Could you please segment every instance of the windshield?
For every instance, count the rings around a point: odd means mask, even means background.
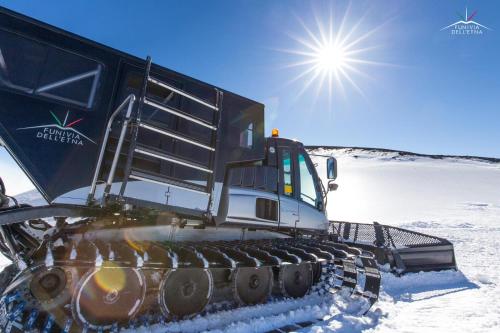
[[[299,153],[298,157],[300,178],[300,199],[305,202],[313,206],[317,206],[318,199],[313,173],[310,166],[307,162],[306,158],[305,153]]]

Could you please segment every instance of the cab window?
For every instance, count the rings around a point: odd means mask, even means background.
[[[291,151],[283,148],[282,153],[282,160],[283,180],[283,194],[287,195],[288,196],[293,196],[293,191],[292,178],[293,180],[292,164]]]
[[[316,207],[318,200],[314,179],[312,170],[310,165],[306,161],[306,156],[302,153],[298,153],[298,160],[300,179],[300,199],[306,203]]]

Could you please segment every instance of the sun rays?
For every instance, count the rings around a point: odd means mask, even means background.
[[[352,25],[349,25],[349,6],[340,20],[334,20],[332,11],[326,15],[327,20],[322,20],[315,14],[315,26],[309,27],[299,16],[297,19],[303,29],[303,35],[289,35],[296,42],[299,48],[280,50],[293,56],[295,61],[287,64],[285,68],[300,68],[299,72],[289,83],[301,82],[302,86],[297,96],[300,96],[309,89],[315,89],[315,98],[326,92],[330,101],[335,93],[339,93],[345,97],[347,89],[353,89],[364,97],[364,93],[358,81],[362,79],[373,79],[367,72],[367,66],[384,66],[389,64],[378,62],[370,59],[370,52],[380,47],[379,45],[374,45],[370,39],[385,23],[369,30],[363,31],[362,25],[365,15]]]

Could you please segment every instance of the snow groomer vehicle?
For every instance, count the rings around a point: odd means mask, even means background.
[[[377,224],[369,225],[329,221],[326,215],[327,191],[336,189],[337,163],[333,157],[326,159],[329,184],[324,187],[304,146],[299,142],[279,137],[276,129],[270,138],[264,136],[264,105],[152,63],[151,59],[140,59],[5,9],[0,9],[0,137],[2,143],[49,204],[36,207],[17,202],[0,182],[0,251],[13,262],[0,274],[0,330],[4,332],[36,331],[49,332],[117,331],[125,327],[177,320],[218,309],[215,305],[246,306],[286,297],[299,298],[311,292],[333,292],[343,288],[367,302],[367,310],[378,298],[380,283],[379,263],[389,263],[398,274],[408,271],[456,268],[452,244],[442,239]]]

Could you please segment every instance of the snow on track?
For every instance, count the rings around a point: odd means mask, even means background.
[[[371,311],[365,317],[361,315],[366,307],[366,301],[358,298],[354,299],[344,292],[339,292],[332,295],[324,295],[312,294],[298,300],[290,299],[277,301],[262,305],[252,306],[200,316],[190,320],[185,320],[180,322],[161,325],[161,324],[125,330],[124,332],[145,332],[160,333],[181,332],[192,333],[196,332],[229,333],[265,332],[291,324],[309,321],[315,321],[328,318],[330,323],[337,323],[353,327],[364,328],[373,327],[377,322],[381,311]]]

